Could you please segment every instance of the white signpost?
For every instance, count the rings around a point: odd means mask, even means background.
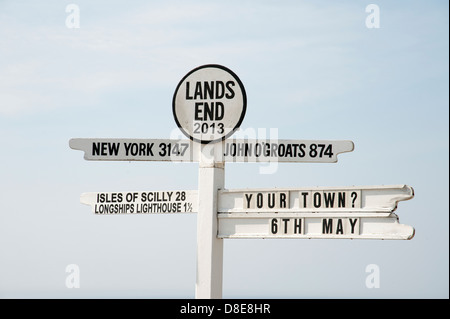
[[[194,149],[195,145],[189,140],[152,139],[122,139],[76,138],[70,140],[69,144],[72,149],[81,150],[85,152],[84,159],[89,160],[118,161],[163,161],[186,162],[193,162],[198,161],[198,155],[194,155]]]
[[[394,212],[399,201],[411,199],[414,195],[413,189],[406,185],[382,186],[305,188],[287,189],[256,189],[226,190],[224,184],[225,162],[337,163],[337,155],[354,149],[353,141],[317,140],[305,140],[227,139],[238,129],[245,115],[247,100],[243,84],[231,70],[219,65],[203,65],[189,72],[180,82],[175,91],[172,103],[173,116],[179,128],[190,140],[145,139],[74,138],[69,141],[70,148],[83,151],[85,160],[116,161],[154,161],[199,162],[198,190],[114,192],[83,193],[80,202],[90,205],[95,215],[123,214],[184,213],[197,213],[197,265],[196,298],[222,298],[223,238],[292,238],[411,239],[414,235],[414,227],[399,224],[398,217]]]
[[[316,163],[332,163],[337,162],[337,155],[346,152],[351,152],[354,148],[353,142],[349,141],[283,140],[268,140],[262,139],[256,140],[230,139],[216,145],[211,151],[215,162],[262,162],[297,163],[303,162]],[[71,149],[81,150],[85,152],[84,159],[89,160],[120,161],[161,161],[184,162],[200,162],[202,144],[184,139],[179,140],[171,139],[116,139],[76,138],[69,141]]]
[[[225,190],[220,191],[220,197],[218,211],[221,213],[259,213],[263,212],[294,213],[298,212],[303,213],[335,212],[336,214],[345,212],[354,213],[374,213],[385,216],[394,211],[397,207],[398,202],[411,199],[414,195],[413,189],[409,186],[405,185],[394,185],[392,186],[380,186],[324,187],[285,189],[281,188],[271,189],[259,189]]]
[[[128,192],[107,192],[85,193],[81,194],[81,203],[90,205],[94,214],[106,215],[117,214],[144,214],[167,213],[188,213],[197,212],[198,208],[198,191],[189,191],[182,190],[178,191],[150,191]]]
[[[340,238],[363,239],[411,239],[414,235],[414,229],[410,226],[398,224],[398,216],[393,213],[399,201],[411,199],[414,195],[412,188],[406,185],[397,186],[378,186],[334,188],[254,190],[225,190],[220,192],[218,212],[219,226],[218,237],[223,238]]]
[[[223,66],[219,65],[203,65],[189,72],[180,82],[175,91],[172,105],[174,118],[179,128],[186,136],[194,141],[204,144],[221,141],[233,134],[236,129],[238,129],[243,120],[246,110],[247,100],[245,90],[243,84],[234,72]]]

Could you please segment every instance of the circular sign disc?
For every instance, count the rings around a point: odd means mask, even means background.
[[[213,143],[224,140],[233,134],[239,127],[245,115],[247,101],[244,86],[236,74],[227,68],[220,65],[211,64],[198,67],[189,72],[179,83],[174,93],[172,106],[174,118],[178,126],[185,135],[194,141],[202,143]]]

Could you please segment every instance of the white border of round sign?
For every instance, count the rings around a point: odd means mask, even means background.
[[[177,125],[185,136],[192,140],[203,144],[214,143],[222,141],[231,136],[240,126],[242,122],[246,112],[247,101],[246,92],[242,82],[235,73],[226,67],[216,64],[207,64],[198,67],[192,70],[185,75],[178,84],[173,96],[172,108],[174,119]],[[194,73],[205,68],[215,68],[220,69],[228,73],[235,79],[238,84],[241,91],[243,104],[241,113],[237,122],[233,126],[231,130],[221,137],[210,140],[198,139],[191,135],[182,125],[179,120],[177,116],[176,107],[176,100],[179,89],[186,79]]]

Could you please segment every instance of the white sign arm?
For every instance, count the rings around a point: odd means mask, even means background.
[[[196,161],[199,146],[186,139],[127,139],[121,138],[117,139],[111,138],[74,138],[69,141],[69,145],[72,149],[84,151],[84,160],[120,161],[163,161],[186,162],[191,162]]]

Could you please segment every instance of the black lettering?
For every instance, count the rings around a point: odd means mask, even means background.
[[[207,102],[204,102],[204,116],[203,120],[208,120],[208,116],[210,120],[214,120],[214,111],[213,106],[214,108],[214,102],[211,102],[209,106]]]
[[[274,143],[272,143],[271,146],[271,150],[272,154],[271,155],[272,157],[276,157],[278,156],[277,154],[278,144]]]
[[[239,156],[243,156],[244,146],[242,143],[235,144],[237,145],[237,151],[236,155]]]
[[[231,156],[236,156],[236,143],[232,143],[230,146],[230,152],[229,152]]]
[[[226,156],[230,155],[229,154],[229,149],[230,145],[229,143],[225,143],[225,151],[223,155]]]
[[[299,234],[303,233],[301,231],[302,219],[294,219],[294,234]]]
[[[292,144],[287,144],[286,148],[285,157],[292,157]]]
[[[278,231],[277,219],[275,218],[273,218],[271,222],[271,230],[272,234],[276,234]]]
[[[270,155],[270,144],[268,143],[264,143],[264,156],[269,157]]]
[[[234,90],[230,87],[232,86],[235,86],[235,82],[233,81],[227,81],[226,83],[226,87],[229,92],[225,95],[227,99],[231,99],[234,98],[235,94]]]
[[[323,193],[323,195],[325,203],[326,208],[333,208],[334,204],[335,197],[335,193]]]
[[[108,155],[107,152],[107,143],[100,143],[102,144],[101,149],[101,155],[105,156]]]
[[[245,195],[247,202],[247,207],[245,208],[250,208],[250,203],[252,196],[252,194],[245,194]]]
[[[255,146],[255,157],[259,157],[260,156],[262,151],[262,147],[261,144],[257,143]]]
[[[125,143],[125,146],[126,156],[130,155],[129,154],[129,148],[130,150],[131,143]]]
[[[138,151],[138,144],[136,143],[132,143],[130,144],[131,146],[131,155],[133,156],[137,155]]]
[[[196,102],[195,104],[194,115],[194,119],[198,121],[207,120],[217,121],[218,120],[222,120],[224,116],[224,104],[221,102]]]
[[[332,227],[333,221],[332,219],[328,219],[328,222],[325,218],[322,220],[323,226],[322,233],[325,234],[332,233]]]
[[[280,144],[278,147],[278,154],[280,157],[284,157],[285,151],[285,146],[284,144]]]
[[[204,104],[202,103],[204,102],[196,102],[195,104],[194,115],[194,119],[197,120],[201,120],[203,119],[201,115],[202,111],[199,107]]]
[[[336,231],[336,234],[343,234],[343,230],[342,219],[338,219]]]
[[[275,206],[275,193],[269,193],[267,194],[268,198],[268,207],[270,208],[274,208]]]
[[[244,154],[244,145],[243,143],[239,143],[238,145],[237,143],[237,156],[243,156]]]
[[[306,198],[308,194],[308,192],[303,192],[301,193],[303,197],[303,208],[306,208],[307,206],[307,198]]]
[[[313,196],[314,202],[314,207],[317,208],[321,207],[321,194],[319,192],[315,192],[317,193],[314,193],[314,198]]]
[[[297,147],[299,147],[299,144],[291,144],[293,148],[292,147],[293,151],[293,157],[297,157]]]
[[[280,208],[287,208],[286,195],[285,193],[280,193]]]
[[[193,98],[193,97],[189,95],[189,89],[190,83],[188,82],[186,82],[186,99],[188,100],[192,100]]]
[[[139,155],[141,156],[145,154],[146,150],[146,144],[144,143],[139,143]]]
[[[111,155],[117,156],[118,154],[119,149],[120,145],[120,143],[108,143],[108,148],[110,156]]]
[[[299,144],[299,151],[300,151],[298,156],[301,158],[302,158],[306,155],[305,150],[306,145],[304,144]]]
[[[154,144],[155,143],[147,143],[147,151],[146,155],[148,156],[149,155],[153,156],[152,148]]]
[[[338,207],[342,207],[345,208],[345,204],[346,200],[345,201],[346,195],[346,193],[344,192],[339,192],[338,195]]]
[[[92,143],[92,155],[95,156],[100,155],[100,144],[102,143]]]
[[[109,194],[107,193],[105,194],[100,194],[103,195],[99,197],[101,197],[101,201],[99,202],[113,203],[117,202],[121,202],[122,200],[122,194],[120,193],[113,193]]]
[[[211,85],[210,83],[205,81],[204,84],[204,99],[214,99],[214,81],[211,82]]]
[[[282,219],[284,223],[284,231],[285,235],[287,233],[288,223],[290,220],[291,219]]]
[[[356,207],[355,206],[354,204],[356,199],[358,195],[357,196],[357,192],[353,192],[351,193],[352,201],[352,207]]]
[[[324,153],[324,155],[328,155],[331,158],[333,155],[332,148],[332,144],[329,144],[326,149]]]
[[[351,227],[351,233],[354,234],[355,228],[354,230],[357,221],[359,220],[356,218],[352,221],[351,217],[349,220]]]
[[[215,120],[222,120],[224,116],[224,104],[221,102],[216,102],[215,105]]]
[[[202,89],[201,82],[196,82],[196,85],[194,94],[194,98],[195,100],[199,99],[203,99]]]
[[[222,99],[224,97],[225,93],[225,86],[223,82],[221,81],[216,81],[216,99]]]
[[[325,146],[325,144],[318,144],[319,149],[320,147],[320,152],[319,157],[323,157],[323,153]]]
[[[248,144],[250,143],[245,143],[244,157],[245,156],[252,156],[252,149],[250,145]]]
[[[262,193],[258,193],[257,196],[257,208],[262,208],[263,204],[263,195]]]

